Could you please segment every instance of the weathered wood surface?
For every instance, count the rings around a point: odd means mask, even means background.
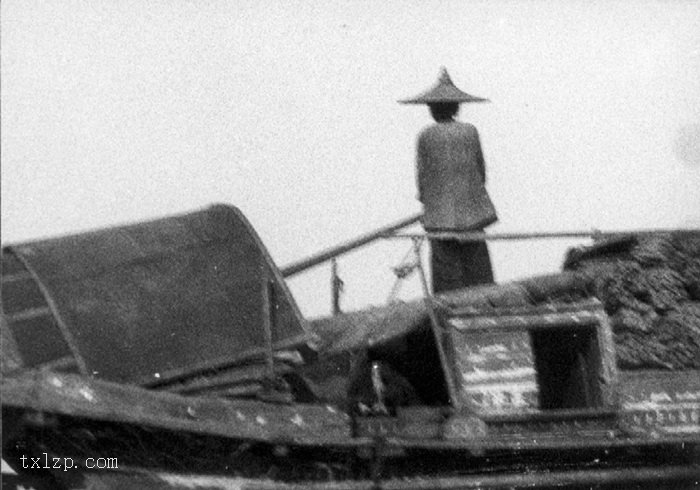
[[[79,482],[82,488],[128,488],[134,490],[171,490],[175,489],[200,490],[404,490],[510,489],[515,489],[564,487],[610,489],[629,488],[663,490],[679,490],[695,488],[700,475],[700,466],[686,466],[618,468],[587,470],[535,471],[521,473],[468,475],[449,477],[417,478],[394,478],[383,480],[359,480],[293,483],[276,481],[264,478],[256,479],[237,478],[213,475],[199,475],[158,472],[144,472],[135,470],[129,473],[91,473]],[[68,475],[67,480],[77,480]]]
[[[447,360],[446,375],[454,378],[458,390],[454,398],[459,401],[460,407],[473,410],[482,415],[504,412],[521,412],[552,408],[571,408],[577,405],[592,407],[612,407],[616,405],[617,373],[609,323],[600,303],[594,299],[570,304],[504,308],[496,312],[478,313],[461,309],[445,310],[446,328],[437,334]],[[564,351],[576,361],[580,374],[557,361],[559,368],[570,370],[568,384],[576,380],[580,386],[549,385],[547,378],[561,375],[542,360],[543,353],[555,358],[564,357]],[[568,390],[569,406],[548,406],[552,390],[563,391]],[[546,335],[545,342],[536,340],[542,331]],[[554,331],[556,336],[552,337],[547,331]]]
[[[628,373],[623,379],[621,386],[621,415],[622,421],[627,430],[637,434],[648,434],[656,437],[662,435],[683,435],[700,437],[700,370],[679,373],[666,371]]]
[[[506,410],[510,412],[532,410],[537,409],[539,401],[539,389],[537,381],[534,356],[528,331],[505,332],[495,332],[485,331],[470,335],[469,342],[460,342],[455,347],[455,352],[448,357],[453,364],[451,371],[458,380],[459,391],[461,403],[472,408],[481,414],[492,413]]]
[[[29,372],[19,376],[5,376],[2,381],[2,394],[3,406],[50,412],[78,418],[135,424],[172,430],[234,438],[305,445],[355,445],[350,433],[350,423],[347,415],[333,407],[320,405],[283,405],[252,401],[183,396],[76,376],[45,372]]]
[[[73,375],[34,372],[18,376],[5,376],[2,381],[3,406],[65,415],[78,419],[126,423],[175,431],[265,442],[306,446],[360,447],[371,446],[373,440],[363,437],[353,437],[351,433],[352,424],[349,416],[334,407],[319,405],[285,405],[252,401],[189,397],[100,381]],[[513,416],[487,422],[487,434],[472,434],[463,439],[431,439],[431,435],[445,435],[443,421],[449,421],[451,417],[440,418],[437,411],[407,413],[399,419],[388,421],[383,430],[386,442],[397,446],[441,449],[473,449],[476,441],[483,450],[511,450],[516,443],[519,449],[626,446],[667,443],[683,441],[700,443],[700,424],[697,420],[700,403],[695,399],[700,391],[700,376],[681,381],[679,390],[663,410],[690,410],[684,431],[662,430],[669,422],[669,418],[644,419],[645,427],[631,432],[636,417],[659,413],[658,406],[645,406],[658,398],[654,391],[646,388],[643,374],[629,383],[622,415],[629,410],[624,429],[609,425],[609,416],[601,424],[593,417],[571,415],[569,421],[545,416],[526,418]],[[665,383],[662,376],[657,383]]]
[[[438,294],[434,298],[438,310],[445,308],[456,309],[465,314],[472,313],[481,315],[496,314],[508,308],[530,308],[542,302],[555,301],[561,303],[590,299],[588,292],[591,278],[574,272],[541,276],[505,284],[480,286]],[[330,317],[323,317],[312,320],[309,325],[311,330],[319,336],[319,350],[322,355],[331,355],[338,352],[361,348],[368,345],[373,345],[417,328],[428,327],[428,311],[423,299],[406,302],[398,302],[382,307],[375,307]]]
[[[466,429],[471,418],[440,409],[400,409],[397,417],[368,418],[359,422],[357,437],[351,436],[351,421],[344,413],[321,406],[278,405],[234,400],[192,398],[69,375],[36,372],[2,379],[2,395],[4,410],[16,407],[47,413],[65,414],[71,418],[71,434],[79,434],[82,422],[88,435],[99,421],[165,430],[162,441],[185,440],[189,437],[262,441],[273,447],[304,447],[317,450],[318,470],[324,469],[324,451],[331,448],[356,455],[368,466],[379,456],[396,467],[384,477],[380,472],[375,480],[335,480],[329,465],[326,481],[292,482],[267,478],[243,478],[231,470],[174,473],[171,467],[122,467],[115,471],[87,472],[78,471],[58,476],[71,479],[76,488],[124,488],[203,489],[254,488],[284,489],[310,488],[530,488],[534,486],[585,485],[614,488],[640,483],[655,488],[680,488],[700,477],[700,424],[692,414],[700,411],[700,373],[690,373],[683,379],[664,372],[638,373],[622,380],[625,388],[620,421],[616,412],[572,411],[552,415],[544,412],[485,418],[485,431],[460,438],[460,430]],[[633,467],[590,463],[589,459],[632,449],[632,454],[669,454],[661,462],[642,459]],[[403,472],[400,461],[415,458],[412,468],[421,469],[429,456],[460,467],[460,472],[441,474],[434,468],[420,477],[395,478]],[[490,454],[513,454],[512,466],[502,465],[496,473],[484,457]],[[38,426],[29,433],[37,434],[36,444],[51,451],[51,427]],[[529,454],[551,454],[552,466],[516,464]],[[680,432],[671,412],[691,409]],[[141,448],[146,454],[173,450],[159,444]],[[575,456],[569,463],[553,463],[564,453]],[[199,457],[226,459],[226,454],[203,454]],[[35,417],[32,425],[52,418]],[[457,425],[450,438],[450,424]],[[181,460],[177,467],[186,467]]]
[[[205,396],[217,390],[236,387],[245,384],[260,383],[263,379],[266,372],[266,365],[260,362],[246,365],[236,366],[232,368],[211,374],[204,374],[183,380],[179,380],[166,385],[157,387],[157,389],[176,393],[199,394]],[[279,362],[273,366],[273,372],[276,377],[293,371],[293,367],[283,363]]]

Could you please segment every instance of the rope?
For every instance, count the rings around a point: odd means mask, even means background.
[[[413,245],[411,246],[398,265],[391,268],[396,277],[393,285],[387,299],[387,303],[390,304],[396,301],[399,292],[404,281],[410,277],[416,270],[419,265],[415,257],[415,249]],[[412,258],[414,260],[408,260]]]

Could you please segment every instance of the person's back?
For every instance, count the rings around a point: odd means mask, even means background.
[[[427,127],[419,134],[417,145],[417,174],[419,197],[424,206],[424,227],[429,230],[467,230],[482,227],[491,217],[490,210],[485,210],[489,203],[485,201],[486,196],[484,191],[485,169],[478,133],[475,127],[471,124],[450,120],[443,122],[438,122]]]

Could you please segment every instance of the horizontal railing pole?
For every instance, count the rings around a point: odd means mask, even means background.
[[[396,233],[396,231],[418,222],[423,214],[417,214],[400,221],[386,226],[334,247],[328,249],[300,261],[287,265],[281,269],[282,275],[286,278],[301,272],[379,239],[414,239],[419,238],[442,239],[453,239],[465,242],[541,239],[590,238],[616,238],[633,235],[651,235],[673,233],[700,235],[700,229],[645,229],[603,232],[598,230],[582,231],[539,232],[517,232],[495,233],[473,232],[438,232],[416,233]]]
[[[411,225],[419,221],[422,216],[422,212],[409,217],[401,221],[388,225],[359,237],[323,251],[316,254],[303,260],[293,263],[281,268],[282,276],[288,277],[304,271],[338,256],[370,243],[376,240],[384,238],[396,231]]]
[[[589,231],[538,232],[520,232],[498,233],[470,232],[438,232],[416,233],[387,233],[381,238],[390,239],[414,239],[419,238],[442,239],[453,239],[466,242],[479,241],[515,240],[538,239],[577,238],[615,238],[638,235],[651,235],[675,233],[695,235],[700,235],[700,229],[645,229],[641,230],[612,231],[604,232],[595,230]]]

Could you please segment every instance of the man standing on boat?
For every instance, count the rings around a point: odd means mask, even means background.
[[[462,91],[456,87],[443,66],[437,83],[427,91],[413,98],[399,101],[406,104],[427,104],[435,123],[423,129],[417,138],[417,175],[418,197],[424,208],[423,225],[430,238],[433,293],[451,290],[494,281],[489,254],[485,241],[459,241],[459,233],[480,231],[497,220],[495,209],[485,189],[486,173],[484,160],[478,133],[473,125],[455,120],[461,103],[488,102],[488,99],[473,96]]]

